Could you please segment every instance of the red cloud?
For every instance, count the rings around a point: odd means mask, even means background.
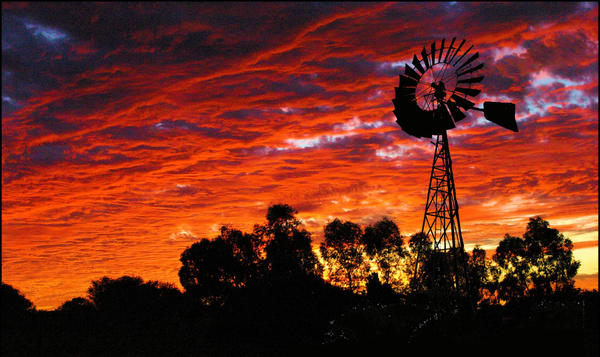
[[[290,4],[192,5],[149,5],[145,12],[125,4],[54,5],[37,4],[22,8],[3,6],[3,15],[18,25],[27,17],[68,34],[63,47],[39,43],[23,26],[9,34],[3,78],[3,95],[19,104],[3,115],[2,176],[3,279],[23,291],[40,308],[52,308],[72,297],[84,294],[90,280],[103,276],[140,275],[147,279],[177,282],[178,259],[190,239],[169,239],[184,231],[199,237],[214,237],[221,223],[246,230],[263,221],[268,205],[285,201],[297,209],[318,244],[324,224],[334,217],[366,224],[384,215],[395,219],[404,235],[420,230],[433,150],[429,140],[407,136],[394,122],[392,100],[402,62],[441,36],[469,37],[486,62],[481,98],[517,102],[518,135],[484,121],[480,113],[473,113],[449,134],[465,243],[493,247],[505,234],[522,235],[529,217],[540,215],[578,242],[597,240],[597,220],[589,219],[598,213],[597,4],[588,10],[579,4],[562,3],[540,11],[549,4],[427,4],[299,5]],[[531,84],[534,72],[547,71],[549,84],[537,87]],[[495,48],[519,48],[494,62]],[[63,57],[37,56],[43,49]],[[587,270],[597,269],[597,262],[584,262]]]

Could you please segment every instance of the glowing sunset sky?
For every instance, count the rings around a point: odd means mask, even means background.
[[[385,215],[394,219],[404,236],[420,230],[434,147],[428,139],[416,139],[403,132],[394,121],[392,98],[405,62],[431,42],[454,37],[471,41],[484,61],[482,92],[476,99],[516,102],[518,134],[485,121],[481,112],[472,111],[449,136],[464,240],[469,251],[476,244],[492,250],[505,233],[522,236],[529,218],[539,214],[575,242],[575,257],[583,262],[576,283],[578,287],[597,288],[598,256],[598,3],[516,3],[504,4],[444,3],[393,4],[293,3],[191,4],[2,3],[2,280],[19,289],[41,309],[55,308],[70,297],[83,296],[92,279],[130,275],[178,284],[179,254],[196,239],[215,236],[223,223],[249,232],[255,223],[263,223],[268,205],[282,202],[294,206],[318,245],[324,224],[335,217],[366,224]]]

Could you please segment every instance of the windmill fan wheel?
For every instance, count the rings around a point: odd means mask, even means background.
[[[484,79],[475,73],[485,65],[478,61],[479,52],[472,53],[473,46],[465,46],[466,40],[462,40],[459,45],[454,37],[448,46],[443,38],[439,47],[433,42],[430,48],[424,47],[419,57],[415,54],[412,60],[412,66],[406,63],[404,73],[399,75],[399,86],[395,88],[394,111],[398,123],[405,132],[416,137],[431,137],[442,133],[455,127],[457,122],[466,117],[465,111],[474,108],[474,103],[468,98],[477,96],[482,90],[472,87]]]

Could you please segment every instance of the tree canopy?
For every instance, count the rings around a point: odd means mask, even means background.
[[[364,256],[364,245],[361,240],[363,232],[359,225],[349,221],[343,223],[340,219],[335,219],[324,227],[324,241],[320,247],[321,256],[325,260],[330,281],[342,286],[346,286],[351,290],[357,288],[358,281],[364,280],[369,272],[369,268]]]
[[[279,279],[284,279],[295,276],[320,276],[322,272],[322,266],[312,249],[312,242],[311,235],[302,225],[299,219],[295,217],[296,211],[290,206],[286,204],[277,204],[269,207],[267,215],[267,224],[263,226],[257,225],[254,230],[255,234],[260,238],[265,247],[266,258],[265,262],[268,269],[268,273],[273,277]]]
[[[312,249],[310,233],[303,228],[300,221],[295,217],[296,211],[288,205],[278,204],[270,207],[267,213],[267,223],[263,225],[255,225],[253,233],[248,234],[223,225],[220,235],[212,240],[205,238],[193,244],[182,253],[180,260],[182,265],[179,271],[180,282],[186,290],[205,297],[209,301],[220,301],[235,290],[264,279],[286,279],[299,276],[320,276],[322,267]]]
[[[2,309],[2,314],[3,322],[23,318],[27,313],[35,310],[34,304],[24,296],[21,292],[10,285],[3,282],[1,284],[1,294],[0,294]]]
[[[535,289],[539,293],[548,293],[554,290],[568,289],[573,287],[574,283],[573,279],[577,272],[580,266],[580,262],[573,260],[572,250],[573,246],[572,242],[556,229],[549,227],[549,223],[540,217],[530,218],[524,237],[525,252],[526,258],[532,268],[530,275]]]
[[[382,276],[384,283],[391,284],[399,286],[399,274],[400,272],[398,268],[405,257],[407,253],[404,247],[404,241],[396,224],[388,218],[384,218],[371,225],[367,226],[361,239],[365,245],[367,254],[374,259],[378,269]]]
[[[497,283],[499,297],[505,301],[533,294],[544,295],[556,291],[573,289],[574,279],[581,263],[574,260],[572,253],[573,246],[572,242],[556,229],[549,227],[549,223],[540,217],[530,218],[523,238],[513,237],[507,234],[499,244],[493,257],[493,261],[497,264],[497,268],[492,273]]]
[[[204,238],[193,244],[182,253],[180,260],[182,265],[179,271],[180,282],[185,289],[212,300],[219,300],[234,289],[241,288],[258,277],[259,271],[258,263],[259,259],[258,252],[258,240],[252,235],[243,233],[238,230],[223,226],[220,235],[212,240]]]
[[[177,301],[181,294],[179,290],[172,284],[155,281],[149,281],[145,282],[142,278],[135,276],[123,276],[116,279],[105,277],[92,281],[91,285],[88,290],[88,298],[94,305],[98,311],[102,312],[107,316],[119,319],[129,319],[133,321],[138,321],[140,317],[152,315],[152,314],[159,315],[168,312],[165,307],[172,306],[176,306]]]

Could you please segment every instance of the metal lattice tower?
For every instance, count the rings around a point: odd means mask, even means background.
[[[445,261],[436,263],[437,267],[442,266],[452,269],[454,273],[450,275],[454,288],[458,290],[466,290],[466,277],[464,245],[462,237],[459,215],[459,210],[452,168],[452,162],[449,149],[447,132],[437,136],[426,204],[424,217],[421,231],[431,238],[433,245],[434,256]],[[446,275],[439,272],[433,276],[434,280],[441,275]]]

